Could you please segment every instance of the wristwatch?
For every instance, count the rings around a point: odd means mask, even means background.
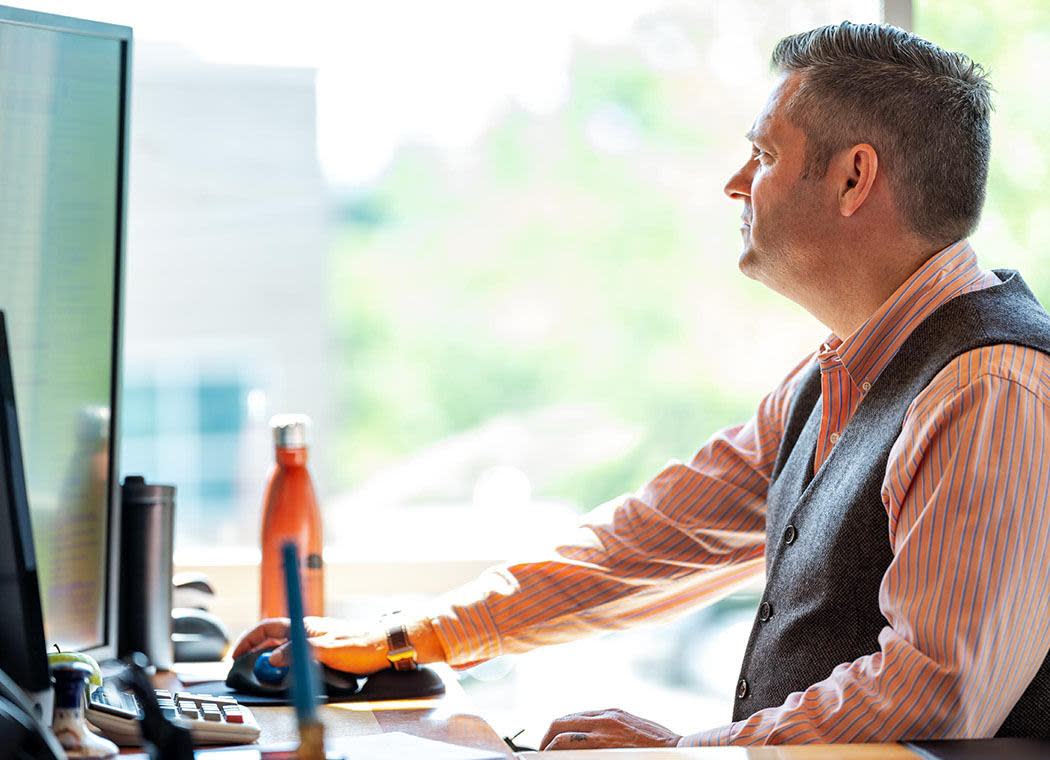
[[[388,646],[387,658],[395,670],[402,671],[413,670],[417,668],[417,652],[409,640],[406,628],[401,622],[397,621],[387,627],[386,634]]]

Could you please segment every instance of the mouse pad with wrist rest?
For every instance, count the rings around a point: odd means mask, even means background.
[[[318,694],[318,700],[324,702],[356,702],[422,698],[442,695],[445,690],[440,678],[436,673],[424,667],[414,671],[399,672],[384,671],[359,680],[365,682],[356,693],[340,695]],[[248,693],[229,687],[221,680],[196,684],[186,689],[193,693],[221,697],[232,697],[245,706],[279,706],[292,704],[289,693],[266,695]]]
[[[372,701],[429,697],[445,693],[444,685],[437,673],[425,667],[410,671],[383,670],[363,678],[321,665],[321,671],[319,700],[326,702]],[[192,687],[193,693],[233,697],[246,706],[284,705],[291,704],[290,688],[292,675],[286,670],[274,680],[260,680],[259,673],[266,671],[257,667],[257,662],[268,650],[246,653],[235,661],[225,682],[215,681],[196,684]]]

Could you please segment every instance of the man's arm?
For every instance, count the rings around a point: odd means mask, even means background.
[[[812,360],[808,356],[764,399],[749,422],[714,434],[689,463],[672,463],[637,492],[593,509],[573,535],[546,556],[500,566],[440,599],[430,621],[448,663],[464,668],[493,657],[578,638],[597,631],[618,629],[718,598],[764,569],[765,498],[788,411],[803,370]]]
[[[500,655],[580,637],[593,631],[621,628],[716,598],[764,569],[765,497],[789,409],[803,371],[813,361],[812,355],[799,363],[761,403],[751,421],[716,433],[687,464],[673,462],[636,493],[593,509],[576,532],[546,556],[499,566],[437,600],[429,615],[419,615],[406,621],[409,637],[422,663],[445,661],[460,669]],[[309,618],[308,631],[315,655],[328,666],[368,674],[386,666],[386,638],[381,626],[366,631],[333,619]],[[265,620],[241,635],[233,648],[234,658],[253,649],[283,644],[287,637],[286,619]],[[278,649],[271,662],[283,665],[286,646]]]
[[[949,365],[915,401],[890,457],[882,491],[895,555],[880,587],[880,607],[889,624],[879,635],[880,651],[839,666],[823,681],[790,696],[783,706],[759,711],[746,720],[684,738],[681,745],[883,741],[902,739],[992,736],[1029,683],[1050,648],[1050,628],[1046,592],[1050,579],[1050,404],[1040,376],[1050,376],[1050,359],[1038,352],[999,346],[968,353]],[[1024,378],[994,368],[1025,366]],[[1002,357],[1011,350],[1012,365]]]

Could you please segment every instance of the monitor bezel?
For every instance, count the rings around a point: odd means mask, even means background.
[[[36,701],[49,687],[49,681],[35,545],[25,480],[11,354],[4,311],[0,308],[0,519],[4,524],[0,530],[10,537],[10,546],[5,542],[2,548],[12,552],[15,569],[12,575],[0,578],[5,598],[15,597],[16,608],[3,610],[7,616],[6,622],[0,624],[0,631],[11,634],[10,624],[15,624],[14,641],[3,641],[2,671]],[[8,415],[9,406],[14,412]]]
[[[117,200],[114,261],[113,332],[111,339],[111,369],[112,375],[110,403],[109,468],[107,531],[106,586],[105,592],[104,641],[99,645],[83,651],[99,660],[113,659],[118,655],[118,617],[120,570],[120,531],[119,436],[120,426],[119,401],[122,390],[122,359],[124,300],[124,264],[127,234],[126,216],[128,192],[130,117],[130,91],[133,33],[130,27],[26,10],[0,5],[0,23],[109,39],[119,42],[120,56],[120,84],[117,144]]]

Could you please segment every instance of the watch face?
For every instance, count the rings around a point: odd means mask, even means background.
[[[411,649],[406,630],[403,625],[398,625],[388,629],[387,634],[389,649],[393,651],[396,650]]]
[[[416,667],[415,661],[417,654],[409,641],[405,626],[400,624],[390,627],[387,631],[388,650],[387,657],[396,670],[410,670]]]

